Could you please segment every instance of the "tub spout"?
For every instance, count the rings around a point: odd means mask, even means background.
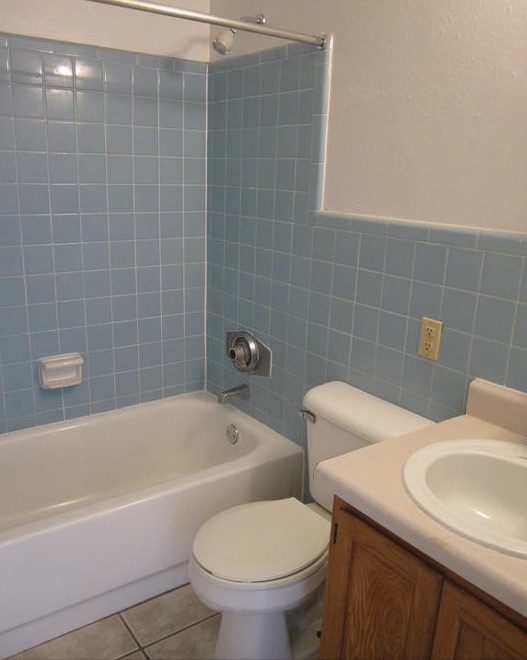
[[[250,391],[248,385],[242,384],[243,385],[236,386],[229,389],[222,389],[218,396],[218,403],[222,404],[222,405],[231,399],[237,399],[248,400],[250,396]]]

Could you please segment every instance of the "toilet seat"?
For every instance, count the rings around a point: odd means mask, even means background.
[[[193,555],[198,564],[207,572],[220,579],[233,582],[255,583],[279,580],[303,570],[316,562],[327,551],[330,527],[329,522],[293,497],[284,500],[257,502],[241,505],[217,514],[200,529],[194,540]]]

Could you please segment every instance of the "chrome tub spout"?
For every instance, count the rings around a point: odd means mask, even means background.
[[[244,384],[227,389],[222,389],[218,395],[218,403],[222,404],[222,405],[231,399],[235,399],[248,400],[250,396],[250,391],[248,385]]]

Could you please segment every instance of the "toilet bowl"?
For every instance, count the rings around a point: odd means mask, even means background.
[[[313,595],[325,580],[330,524],[329,520],[294,498],[282,500],[251,503],[235,507],[215,516],[202,527],[194,541],[193,553],[189,565],[190,578],[197,596],[209,607],[222,612],[222,622],[214,657],[235,660],[285,659],[291,657],[285,613],[299,606]]]
[[[303,504],[294,498],[245,504],[220,513],[206,522],[195,537],[189,567],[190,580],[199,599],[213,609],[223,613],[215,654],[216,659],[241,660],[284,660],[299,656],[292,647],[287,625],[287,613],[321,594],[326,571],[330,530],[330,516],[333,494],[325,491],[315,479],[315,468],[319,461],[431,425],[431,421],[340,382],[331,382],[311,389],[304,398],[304,411],[308,412],[308,448],[310,492],[318,504]],[[306,626],[310,637],[300,645],[309,656],[315,652],[318,644],[317,632],[320,627]]]

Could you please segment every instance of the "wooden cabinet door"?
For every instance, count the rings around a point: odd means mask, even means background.
[[[320,656],[322,660],[349,659],[380,660],[410,660],[430,657],[442,586],[443,577],[415,556],[384,535],[336,504],[337,535],[331,546],[323,616]]]
[[[433,660],[507,660],[512,659],[525,660],[527,656],[527,633],[462,589],[447,581],[444,588],[432,654]]]

